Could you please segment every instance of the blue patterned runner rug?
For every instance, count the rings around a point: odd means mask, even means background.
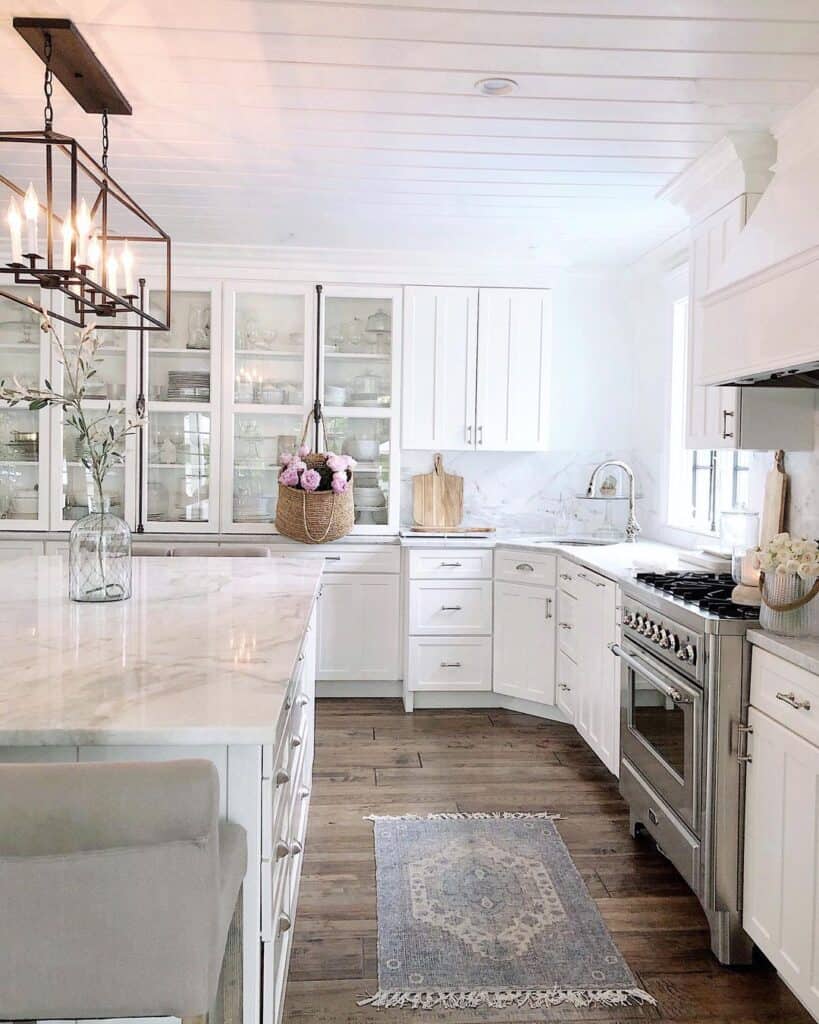
[[[358,1003],[381,1008],[403,1007],[416,1009],[497,1007],[542,1008],[566,1003],[578,1007],[656,1004],[656,1000],[641,988],[619,952],[553,821],[555,815],[514,813],[480,814],[445,813],[427,816],[369,817],[374,823],[377,876],[378,947],[378,991]]]

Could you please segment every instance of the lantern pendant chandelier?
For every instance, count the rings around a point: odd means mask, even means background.
[[[42,303],[48,316],[79,328],[101,321],[101,326],[125,330],[166,331],[170,327],[171,239],[108,173],[108,117],[115,114],[131,115],[131,107],[73,23],[66,19],[14,18],[14,27],[44,62],[44,127],[42,131],[0,132],[0,190],[4,185],[10,194],[4,210],[0,191],[0,213],[8,232],[0,230],[0,295],[29,306],[31,302],[22,286],[36,287],[64,298]],[[102,156],[99,164],[74,138],[54,132],[52,98],[54,74],[86,112],[102,115]],[[136,276],[137,262],[141,277],[147,264],[156,287],[155,300],[145,309]]]

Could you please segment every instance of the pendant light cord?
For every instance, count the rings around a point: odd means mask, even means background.
[[[102,114],[102,151],[101,166],[104,173],[108,175],[108,164],[109,134],[108,111],[106,107]]]
[[[44,128],[46,133],[50,133],[53,129],[53,121],[54,113],[52,104],[53,86],[53,75],[51,64],[53,49],[51,34],[47,31],[44,35],[44,58],[45,62],[44,85],[45,104],[44,109]]]

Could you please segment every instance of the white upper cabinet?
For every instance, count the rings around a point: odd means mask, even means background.
[[[405,289],[405,330],[403,447],[415,449],[529,451],[546,449],[548,441],[549,413],[548,401],[551,348],[551,297],[549,291],[525,289],[482,289],[415,287]]]
[[[476,423],[476,445],[479,450],[508,451],[532,451],[545,449],[548,443],[549,421],[549,378],[551,355],[551,297],[548,291],[513,289],[481,289],[479,295],[478,340],[478,373]]]
[[[402,443],[407,449],[442,449],[450,451],[470,449],[475,445],[474,429],[477,359],[478,289],[410,287],[405,290],[405,349],[403,369],[404,407]]]
[[[702,377],[703,350],[702,309],[700,300],[711,289],[716,274],[724,262],[729,249],[739,235],[746,221],[748,196],[741,195],[696,226],[692,231],[689,253],[689,333],[687,373],[686,446],[691,449],[738,448],[737,439],[738,388],[701,387],[697,383]]]

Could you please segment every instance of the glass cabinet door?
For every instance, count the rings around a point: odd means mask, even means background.
[[[266,532],[274,530],[280,454],[298,448],[308,408],[312,405],[314,385],[312,378],[314,362],[305,340],[311,322],[312,294],[309,286],[272,286],[261,284],[237,285],[226,293],[225,331],[228,342],[225,357],[226,386],[232,390],[227,404],[230,436],[225,439],[226,465],[232,467],[232,473],[225,472],[223,509],[226,528],[239,532]]]
[[[32,413],[24,404],[12,408],[0,402],[0,530],[46,529],[48,525],[48,410]],[[39,386],[47,374],[49,355],[49,336],[41,331],[38,311],[0,296],[0,378],[12,385],[14,377],[23,386]],[[37,288],[20,288],[14,290],[37,306],[41,303]]]
[[[398,411],[398,374],[401,328],[401,289],[345,288],[330,286],[324,290],[324,303],[321,386],[329,449],[353,456],[357,463],[354,479],[355,520],[357,533],[384,532],[385,528],[398,528],[400,508],[397,441]]]
[[[198,287],[182,285],[172,291],[171,327],[168,333],[148,333],[146,394],[148,422],[144,435],[144,481],[143,512],[146,531],[183,532],[215,531],[219,529],[219,507],[217,490],[219,382],[218,342],[220,312],[218,287],[203,288],[200,283]],[[154,309],[164,308],[165,292],[153,291],[149,300]]]

